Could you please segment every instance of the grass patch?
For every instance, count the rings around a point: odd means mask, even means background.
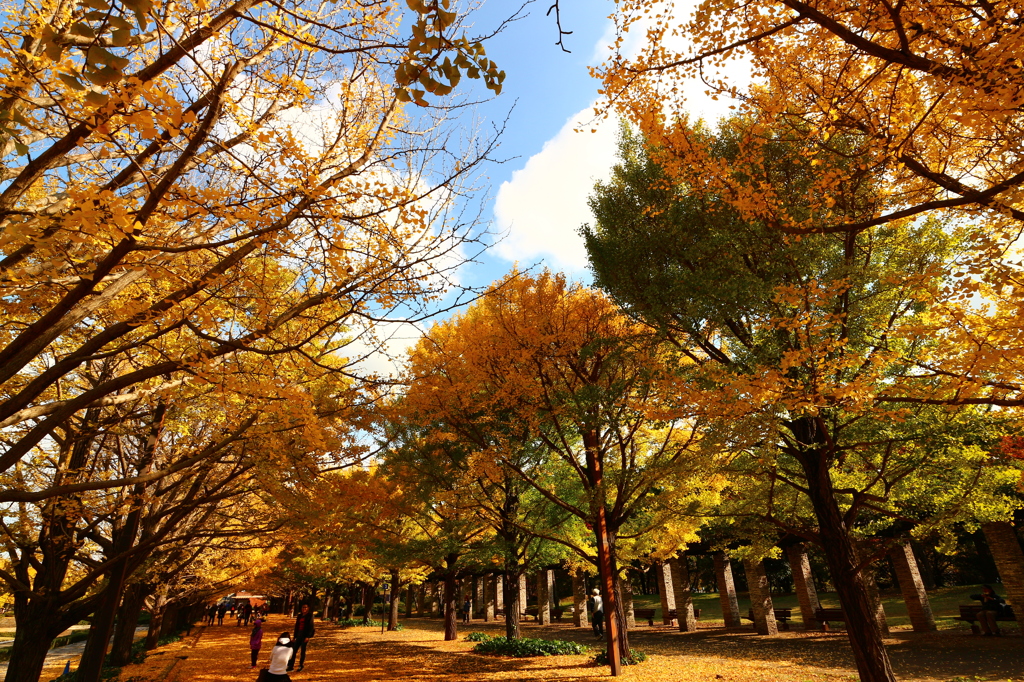
[[[384,622],[377,620],[372,620],[365,621],[361,618],[357,619],[350,618],[346,619],[339,619],[337,622],[338,625],[344,627],[372,627],[377,628],[386,627]],[[396,632],[404,629],[403,625],[400,623],[396,623]]]
[[[561,640],[549,640],[528,638],[510,639],[506,637],[489,637],[482,633],[470,633],[483,639],[469,640],[478,642],[473,651],[478,653],[514,657],[530,657],[583,654],[588,650],[588,646],[574,642]]]
[[[631,649],[629,651],[629,656],[622,659],[622,665],[636,665],[647,660],[648,656],[642,651]],[[601,651],[594,657],[594,663],[602,666],[609,665],[607,651]]]

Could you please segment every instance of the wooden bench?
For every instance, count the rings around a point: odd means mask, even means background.
[[[677,620],[678,618],[676,609],[670,609],[668,612],[668,616],[669,620]],[[699,619],[702,610],[698,608],[693,610],[695,619]]]
[[[776,621],[781,624],[782,629],[789,629],[788,623],[792,616],[792,609],[786,608],[777,608],[773,610]],[[748,615],[744,618],[753,622],[754,618],[753,609],[748,610]]]
[[[834,621],[845,622],[845,616],[841,608],[822,608],[820,607],[815,610],[814,618],[822,624],[823,630],[828,631],[829,629],[829,622]]]
[[[539,623],[539,608],[535,606],[531,606],[526,608],[524,612],[524,616],[529,617],[533,617]]]
[[[980,634],[980,628],[977,623],[979,613],[982,609],[981,604],[975,605],[958,605],[960,615],[954,619],[964,621],[969,623],[973,634]],[[997,617],[996,621],[1017,621],[1016,616],[1013,611],[1012,606],[1006,605]]]
[[[652,628],[654,625],[654,619],[657,609],[645,608],[634,609],[634,615],[636,620],[646,619]],[[675,609],[668,610],[668,617],[670,621],[677,619],[677,613]],[[701,609],[695,609],[694,611],[695,617],[699,618]]]
[[[648,620],[649,625],[653,627],[654,624],[653,620],[657,609],[649,608],[635,608],[634,613],[635,619],[639,620],[644,619]]]

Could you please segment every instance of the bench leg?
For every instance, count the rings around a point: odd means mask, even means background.
[[[972,635],[979,635],[980,633],[980,628],[975,622],[971,622],[970,628],[971,626]]]

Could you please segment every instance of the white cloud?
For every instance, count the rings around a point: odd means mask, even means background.
[[[373,323],[353,338],[341,352],[352,364],[351,369],[364,376],[374,374],[382,378],[398,378],[401,373],[408,358],[408,352],[424,335],[423,329],[416,323],[398,320]]]
[[[593,109],[588,108],[571,117],[557,134],[545,143],[541,151],[529,159],[523,168],[514,172],[511,179],[500,186],[495,200],[494,211],[498,230],[508,235],[497,247],[497,254],[510,261],[545,259],[554,270],[583,271],[587,262],[582,239],[577,232],[581,225],[593,219],[586,202],[597,180],[607,180],[615,160],[617,125],[613,120],[593,121]]]
[[[594,220],[587,203],[596,180],[607,180],[615,160],[618,123],[614,120],[594,121],[593,104],[569,119],[557,134],[552,138],[499,188],[494,206],[497,227],[508,236],[497,246],[497,254],[508,261],[527,261],[544,260],[552,269],[564,270],[579,276],[587,263],[585,248],[578,230],[582,224]],[[685,102],[666,102],[667,111],[676,106],[687,112],[693,120],[701,118],[711,124],[729,113],[734,101],[725,95],[714,99],[706,93],[708,86],[695,78],[684,84]],[[735,59],[721,66],[709,66],[704,74],[710,78],[723,77],[742,91],[750,84],[750,64],[744,59]],[[633,26],[622,49],[627,56],[637,55],[651,20],[642,20]],[[599,64],[609,53],[609,48],[615,37],[614,24],[609,20],[603,36],[594,47],[592,59]],[[677,17],[687,18],[698,4],[697,0],[675,0],[668,2]],[[682,49],[685,36],[675,36],[671,47]]]

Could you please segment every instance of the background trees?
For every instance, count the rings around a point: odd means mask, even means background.
[[[642,52],[634,60],[618,54],[599,71],[614,108],[636,124],[659,152],[659,160],[675,183],[707,187],[746,218],[772,221],[781,236],[833,232],[855,236],[880,225],[953,216],[965,229],[965,252],[947,262],[948,277],[933,289],[922,287],[918,295],[931,299],[926,324],[941,345],[907,371],[920,381],[903,383],[893,400],[1018,405],[1020,384],[1016,333],[1002,323],[1019,312],[1020,270],[1012,254],[1022,218],[1019,189],[1024,179],[1018,153],[1021,121],[1021,95],[1016,23],[1021,3],[867,2],[854,6],[828,1],[765,0],[741,6],[711,0],[688,21],[675,14],[670,3],[631,2],[621,5],[620,25],[628,28],[645,17],[655,17]],[[694,86],[728,98],[742,87],[717,74],[715,65],[731,58],[749,61],[756,82],[736,103],[755,133],[741,138],[737,156],[726,162],[674,112]],[[789,198],[769,183],[760,182],[757,167],[771,138],[763,132],[788,130],[805,140],[800,162],[818,171],[807,176],[807,212],[788,212]],[[872,204],[852,213],[845,199],[864,176],[886,179],[875,186]],[[976,305],[979,292],[1001,307],[998,315]],[[840,168],[826,161],[837,154],[857,161]],[[670,39],[676,31],[689,37],[685,42]],[[686,79],[702,77],[699,87]]]
[[[767,495],[772,503],[798,493],[805,495],[816,518],[815,539],[820,540],[849,623],[849,633],[863,680],[892,679],[879,632],[871,620],[858,555],[850,539],[868,515],[900,518],[896,497],[912,490],[915,471],[925,478],[955,462],[954,473],[938,475],[953,488],[974,489],[986,456],[967,464],[962,457],[982,435],[970,435],[972,419],[983,423],[985,416],[897,408],[878,397],[900,392],[901,382],[932,342],[914,322],[928,310],[920,293],[939,286],[948,261],[956,257],[956,230],[934,222],[892,222],[870,230],[787,235],[785,226],[797,220],[816,221],[819,176],[837,174],[858,179],[831,203],[830,214],[858,215],[876,210],[881,179],[860,171],[856,154],[815,155],[813,166],[803,156],[810,144],[797,123],[769,129],[743,115],[724,121],[716,133],[678,121],[674,126],[705,151],[707,164],[733,168],[732,181],[772,193],[774,203],[747,208],[717,182],[677,181],[659,162],[674,151],[650,146],[624,131],[621,165],[608,185],[599,186],[592,203],[598,223],[584,230],[598,283],[628,310],[658,330],[693,360],[680,387],[702,415],[731,418],[735,445],[750,452],[773,484]],[[1007,485],[1005,475],[987,472],[989,488]],[[916,514],[942,506],[936,498],[924,506],[917,498]],[[785,528],[785,519],[772,508],[767,518]],[[1005,497],[1000,505],[1004,515],[1011,506]]]

